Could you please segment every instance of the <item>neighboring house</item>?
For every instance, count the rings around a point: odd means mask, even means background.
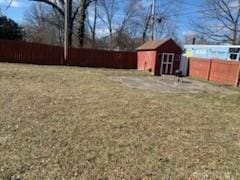
[[[240,46],[232,45],[185,45],[184,48],[184,56],[191,57],[195,57],[211,59],[211,58],[215,59],[230,60],[236,61],[240,61]]]
[[[141,46],[137,48],[138,64],[138,70],[143,70],[151,72],[154,75],[171,74],[169,75],[174,74],[175,70],[179,69],[182,51],[182,49],[174,40],[170,39],[165,39],[167,40],[149,41],[147,42]]]

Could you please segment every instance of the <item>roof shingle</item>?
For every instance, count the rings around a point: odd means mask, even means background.
[[[158,48],[160,46],[169,40],[170,39],[162,39],[164,40],[149,41],[145,43],[136,49],[139,50],[154,50]]]

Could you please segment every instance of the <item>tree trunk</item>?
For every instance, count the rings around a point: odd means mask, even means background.
[[[95,0],[94,3],[94,19],[92,31],[92,48],[95,48],[96,46],[96,39],[95,41],[96,35],[96,27],[97,13],[97,0]]]
[[[74,19],[72,19],[72,0],[69,0],[69,19],[68,23],[69,21],[68,30],[69,30],[68,35],[68,40],[69,42],[68,43],[70,48],[72,45],[72,40],[73,26]]]
[[[113,47],[113,38],[112,29],[111,25],[109,29],[110,37],[110,48],[112,51]]]
[[[68,30],[69,28],[68,39],[69,39],[68,43],[71,48],[72,44],[72,40],[73,28],[74,21],[75,19],[76,18],[72,16],[73,12],[72,14],[73,6],[73,0],[69,0],[69,23]],[[57,5],[56,1],[46,0],[31,0],[36,2],[40,2],[50,5],[52,7],[57,11],[58,11],[63,18],[64,19],[65,12],[64,11],[59,5]],[[78,10],[77,8],[76,13]]]
[[[149,28],[149,24],[151,19],[151,16],[149,15],[147,15],[146,20],[144,26],[144,28],[142,36],[143,43],[145,43],[148,29]]]
[[[89,0],[82,0],[81,2],[80,13],[79,28],[78,35],[79,43],[79,47],[83,47],[84,45],[85,28],[85,23],[86,17],[87,7],[89,6],[90,2]]]
[[[238,33],[238,28],[236,22],[234,25],[233,35],[233,39],[232,44],[235,45],[238,43],[238,36],[236,35],[238,35],[237,31]]]
[[[81,6],[80,15],[79,30],[78,34],[79,42],[79,47],[83,47],[84,43],[85,26],[85,22],[86,16],[84,11],[85,11]]]

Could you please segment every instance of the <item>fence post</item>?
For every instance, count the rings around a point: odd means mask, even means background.
[[[240,63],[238,66],[238,71],[235,83],[235,87],[238,87],[239,86],[240,76]]]
[[[211,74],[212,68],[212,59],[210,59],[210,63],[209,68],[208,76],[207,80],[210,81]]]

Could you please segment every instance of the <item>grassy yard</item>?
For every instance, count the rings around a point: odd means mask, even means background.
[[[95,69],[72,67],[40,66],[9,64],[2,64],[0,66],[0,179],[94,179],[208,179],[240,179],[240,91],[232,94],[214,93],[177,94],[163,93],[156,91],[130,88],[110,79],[109,76],[149,76],[145,73],[134,71]]]

